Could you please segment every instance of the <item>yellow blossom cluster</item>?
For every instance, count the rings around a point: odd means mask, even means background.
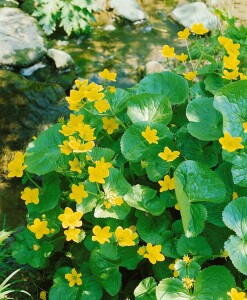
[[[23,176],[23,172],[27,167],[28,166],[24,164],[24,157],[23,153],[22,153],[18,151],[18,152],[15,153],[15,155],[14,159],[10,162],[9,161],[8,168],[8,172],[9,170],[8,176],[9,178],[14,177],[21,177]]]
[[[64,228],[68,228],[68,229],[64,231],[65,236],[67,241],[71,241],[72,240],[78,243],[79,241],[79,235],[81,232],[82,231],[78,228],[76,227],[80,227],[82,226],[82,222],[81,219],[83,215],[82,212],[78,211],[74,212],[73,211],[70,207],[66,207],[64,211],[64,213],[59,215],[58,218],[62,223],[62,227]]]
[[[235,45],[232,40],[232,39],[222,36],[221,35],[218,39],[219,43],[223,46],[227,53],[228,54],[223,57],[223,65],[224,67],[222,79],[223,78],[230,80],[236,80],[239,76],[241,81],[242,80],[247,80],[247,75],[242,74],[244,73],[239,72],[239,68],[240,60],[239,62],[238,57],[240,54],[240,44],[236,43]]]

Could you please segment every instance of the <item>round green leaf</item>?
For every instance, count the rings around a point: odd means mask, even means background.
[[[188,83],[183,77],[171,72],[164,72],[162,73],[150,74],[140,81],[137,91],[137,94],[149,93],[156,94],[160,94],[168,97],[172,105],[176,104],[180,104],[184,102],[188,99],[189,95],[189,90]]]
[[[182,300],[191,299],[191,297],[189,293],[183,285],[182,281],[176,278],[168,278],[163,280],[161,280],[156,289],[156,296],[157,300]]]
[[[143,279],[139,284],[134,291],[135,300],[156,300],[155,292],[156,290],[156,285],[157,285],[155,280],[153,277],[150,277]]]

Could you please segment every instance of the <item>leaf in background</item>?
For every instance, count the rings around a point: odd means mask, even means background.
[[[155,293],[157,284],[154,278],[153,277],[150,277],[143,279],[135,289],[134,291],[134,295],[136,300],[156,300],[156,298]]]
[[[190,293],[189,292],[183,285],[182,281],[176,278],[167,278],[165,279],[161,280],[156,289],[156,299],[159,300],[182,300],[191,299]]]

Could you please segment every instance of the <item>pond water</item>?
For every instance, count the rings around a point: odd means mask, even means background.
[[[177,5],[176,1],[166,0],[139,0],[140,4],[149,17],[146,22],[139,24],[132,24],[126,21],[116,20],[112,22],[113,14],[104,13],[97,16],[97,23],[89,37],[65,38],[58,37],[53,41],[54,47],[68,52],[73,58],[76,64],[76,72],[78,77],[86,78],[97,81],[97,73],[105,68],[118,72],[116,87],[128,87],[134,85],[142,76],[144,67],[146,63],[152,60],[163,61],[159,52],[164,44],[175,45],[177,38],[176,32],[181,28],[167,17],[168,13]],[[24,201],[20,200],[20,192],[23,188],[19,179],[14,179],[10,181],[6,180],[6,172],[0,175],[0,229],[5,215],[6,217],[6,227],[12,229],[25,224],[25,220],[26,210]],[[7,164],[10,159],[8,152],[6,156],[2,158],[3,162],[3,168],[7,169]],[[111,19],[111,24],[115,26],[115,30],[111,31],[103,30],[108,23]]]

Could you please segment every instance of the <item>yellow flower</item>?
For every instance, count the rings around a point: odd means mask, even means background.
[[[74,158],[74,159],[73,161],[69,161],[70,169],[70,171],[74,171],[79,173],[80,175],[82,172],[82,170],[80,168],[80,163],[78,159],[79,158]]]
[[[220,144],[222,145],[222,149],[229,151],[227,152],[232,152],[238,149],[242,149],[245,147],[241,144],[242,138],[240,137],[232,137],[228,132],[224,132],[224,137],[221,137],[219,140]]]
[[[237,67],[240,62],[235,56],[224,56],[223,59],[223,63],[225,68],[233,70],[237,69],[239,67]]]
[[[227,44],[233,44],[233,41],[230,39],[223,36],[220,36],[219,38],[218,36],[218,40],[221,45],[225,46]]]
[[[38,246],[40,245],[35,244],[34,246],[33,244],[33,249],[34,251],[38,251],[40,247]]]
[[[232,195],[232,200],[236,200],[234,199],[238,198],[238,196],[237,192],[233,192]]]
[[[161,252],[161,245],[157,245],[153,246],[152,245],[151,243],[148,243],[146,247],[146,252],[148,253],[144,254],[145,259],[146,258],[148,258],[151,263],[152,264],[156,264],[157,261],[163,261],[165,260],[165,256],[159,252]]]
[[[34,224],[28,227],[29,230],[34,233],[37,239],[41,239],[43,236],[43,235],[51,233],[49,232],[51,231],[47,228],[48,222],[46,221],[39,221],[41,220],[37,218],[34,220]]]
[[[183,53],[179,54],[181,55],[176,55],[176,58],[180,61],[184,62],[188,59],[188,55],[187,55]]]
[[[107,100],[103,99],[99,99],[101,100],[96,101],[94,105],[95,108],[97,109],[98,113],[103,113],[107,111],[110,107],[110,106]]]
[[[170,178],[170,176],[169,175],[165,175],[163,182],[162,180],[158,181],[158,182],[160,185],[161,186],[160,191],[161,192],[169,190],[171,190],[175,189],[174,178]]]
[[[80,220],[83,214],[81,213],[83,212],[76,211],[78,212],[73,212],[71,208],[67,207],[66,207],[64,211],[64,214],[60,214],[58,217],[58,218],[62,223],[62,227],[65,228],[69,227],[73,229],[76,227],[78,227],[82,226],[82,221]]]
[[[21,192],[21,199],[24,200],[26,205],[28,205],[30,203],[38,204],[39,202],[39,189],[37,188],[31,189],[28,187],[24,189],[25,190]]]
[[[77,228],[73,228],[69,227],[68,229],[64,231],[64,233],[66,237],[66,241],[70,241],[73,240],[73,241],[78,243],[79,241],[79,237],[78,237],[81,231],[81,230]]]
[[[109,168],[113,167],[112,166],[112,164],[108,162],[105,162],[105,160],[103,156],[100,161],[96,161],[95,163],[96,167],[88,167],[89,179],[90,182],[106,183],[104,179],[108,177],[109,175]]]
[[[190,30],[187,28],[186,27],[183,31],[179,31],[177,34],[180,40],[181,39],[187,39],[188,38],[190,34]]]
[[[176,262],[180,260],[181,259],[175,259],[175,262],[169,265],[168,268],[173,271],[173,277],[175,277],[175,278],[179,276],[179,273],[175,270],[175,266]]]
[[[70,115],[70,119],[67,124],[67,126],[74,129],[74,131],[78,131],[78,130],[83,123],[84,118],[83,114],[82,116],[81,114],[76,116],[77,115],[71,114]]]
[[[80,91],[74,90],[70,90],[70,96],[65,98],[67,100],[68,104],[69,102],[80,103],[80,102],[84,97],[84,93],[83,93]]]
[[[185,261],[188,266],[193,260],[193,258],[191,258],[187,255],[183,256],[183,261]]]
[[[19,151],[15,153],[15,155],[14,159],[10,162],[9,161],[8,168],[9,174],[7,175],[9,178],[14,177],[21,177],[23,176],[23,172],[27,167],[27,165],[23,165],[24,161],[24,155],[20,152]]]
[[[154,144],[158,144],[159,137],[157,135],[157,130],[155,129],[151,130],[150,126],[147,126],[145,131],[142,132],[142,136],[147,140],[149,144],[156,143]]]
[[[73,152],[71,148],[69,147],[69,143],[68,141],[64,141],[62,145],[57,145],[59,146],[61,151],[63,154],[68,155],[72,153]]]
[[[111,72],[110,73],[108,69],[104,69],[103,72],[99,72],[98,74],[101,78],[111,81],[116,81],[116,79],[117,73]]]
[[[71,273],[69,273],[65,274],[65,278],[69,281],[69,286],[72,287],[76,284],[77,286],[78,284],[78,286],[82,284],[82,280],[79,278],[83,275],[81,273],[77,273],[77,271],[73,268]]]
[[[118,129],[119,125],[114,118],[112,118],[108,119],[107,117],[103,117],[102,119],[103,123],[103,129],[105,129],[106,130],[108,134],[112,134],[114,130]]]
[[[140,247],[139,248],[137,251],[138,254],[142,256],[144,256],[144,255],[146,252],[146,247],[144,246]]]
[[[62,129],[58,131],[60,132],[65,136],[69,136],[74,134],[75,133],[75,129],[70,127],[66,125],[62,125]]]
[[[165,147],[164,150],[164,152],[159,153],[158,156],[160,157],[164,160],[168,162],[172,162],[173,161],[177,158],[179,157],[180,153],[179,151],[172,151],[167,147]]]
[[[87,198],[88,197],[88,193],[86,192],[83,184],[81,183],[78,184],[80,185],[72,184],[71,191],[72,189],[72,193],[69,194],[70,199],[75,200],[77,204],[81,204],[83,198]]]
[[[42,300],[46,300],[47,299],[46,294],[46,290],[45,292],[44,290],[40,292],[40,299]]]
[[[97,88],[94,88],[88,91],[85,91],[85,96],[89,102],[92,102],[98,100],[103,99],[104,95],[104,93],[100,93]]]
[[[243,292],[238,292],[237,289],[233,288],[232,288],[230,292],[227,292],[227,296],[228,294],[231,298],[231,300],[245,300],[245,293]]]
[[[84,86],[87,86],[88,84],[88,80],[84,80],[82,81],[78,79],[76,79],[75,82],[76,87],[79,89]]]
[[[103,205],[104,205],[106,209],[110,209],[112,206],[109,202],[105,201],[104,200]]]
[[[247,75],[242,74],[244,73],[239,73],[240,77],[240,80],[247,80]]]
[[[237,78],[239,75],[238,69],[233,70],[232,72],[230,72],[226,70],[223,71],[224,76],[221,77],[224,78],[225,78],[229,80],[233,80],[237,79]]]
[[[237,57],[240,53],[238,49],[240,48],[240,44],[226,43],[224,46],[225,49],[230,56],[234,56]]]
[[[209,32],[209,29],[205,28],[203,23],[199,23],[199,24],[196,23],[192,25],[191,31],[196,34],[200,35],[204,35],[205,33]]]
[[[137,233],[132,231],[132,230],[128,228],[124,229],[120,226],[118,226],[115,232],[116,239],[119,246],[123,247],[128,246],[134,246],[135,244],[134,240],[138,237]]]
[[[96,137],[94,135],[95,128],[91,128],[91,126],[89,125],[84,125],[86,124],[82,125],[78,128],[79,136],[85,141],[92,141],[96,139]]]
[[[92,241],[96,241],[100,243],[100,244],[104,244],[106,242],[110,243],[110,242],[109,238],[112,237],[112,233],[109,232],[110,228],[109,226],[104,226],[106,227],[102,228],[101,227],[97,225],[93,228],[92,232],[93,231],[94,236],[92,236]]]
[[[92,141],[85,143],[82,144],[80,139],[76,139],[75,137],[71,136],[70,135],[68,145],[73,151],[73,152],[77,153],[81,153],[86,152],[92,149],[94,146],[95,145],[93,141]]]
[[[180,208],[178,204],[175,204],[174,208],[179,211],[180,211]]]
[[[194,80],[197,75],[197,71],[192,72],[184,73],[183,74],[183,75],[186,79],[191,81]]]
[[[182,280],[183,284],[186,289],[191,289],[193,286],[195,281],[194,279],[189,277],[189,276],[184,277],[186,278],[182,278]]]
[[[167,58],[171,58],[175,57],[174,47],[169,47],[168,45],[164,45],[162,50],[160,50],[160,52],[163,56]]]
[[[108,86],[108,88],[111,93],[115,93],[116,91],[116,87],[114,86]]]
[[[244,122],[242,125],[243,128],[245,133],[247,133],[247,122]]]

